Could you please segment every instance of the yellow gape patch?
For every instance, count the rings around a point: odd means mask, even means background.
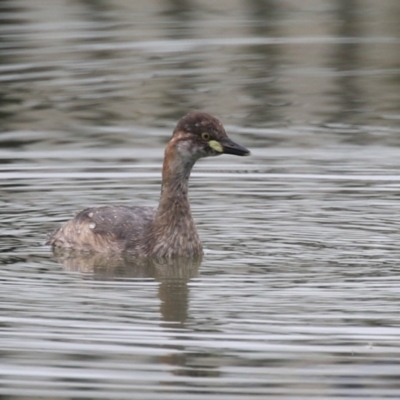
[[[214,150],[220,153],[224,152],[223,151],[223,148],[221,144],[218,141],[212,140],[208,142],[209,146]]]

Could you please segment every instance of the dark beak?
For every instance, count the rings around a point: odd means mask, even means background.
[[[240,156],[248,156],[251,154],[249,150],[242,146],[234,142],[228,138],[225,138],[219,142],[222,145],[224,154],[230,154]]]

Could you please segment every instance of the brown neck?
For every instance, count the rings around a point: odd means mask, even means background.
[[[176,144],[172,139],[166,148],[162,173],[162,184],[160,201],[157,213],[157,218],[160,222],[165,220],[169,225],[184,215],[191,217],[190,208],[188,197],[188,183],[191,171],[194,164],[193,160],[184,160],[184,158],[179,155]]]
[[[157,254],[165,252],[181,255],[189,252],[193,252],[193,247],[198,247],[197,252],[201,250],[201,245],[191,213],[188,195],[188,183],[190,174],[195,161],[189,157],[185,158],[182,154],[179,154],[176,140],[172,139],[166,148],[162,174],[162,184],[160,200],[155,219],[153,223],[153,234],[155,235],[157,243],[155,251]]]

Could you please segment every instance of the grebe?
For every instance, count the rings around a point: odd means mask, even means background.
[[[142,257],[196,257],[202,255],[202,246],[191,212],[188,197],[188,181],[193,166],[199,158],[227,154],[246,156],[250,154],[248,150],[229,139],[222,124],[217,118],[202,112],[191,112],[179,120],[171,138],[166,147],[162,172],[162,185],[160,199],[158,208],[121,206],[107,206],[85,209],[50,235],[47,243],[56,248],[105,253],[117,253],[126,252]]]

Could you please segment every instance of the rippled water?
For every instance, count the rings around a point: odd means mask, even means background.
[[[400,69],[400,3],[396,1],[296,1],[202,2],[150,2],[34,1],[13,0],[0,3],[0,305],[0,394],[2,398],[101,399],[311,399],[379,399],[400,397],[400,207],[400,124],[399,101]],[[178,118],[193,108],[219,115],[232,138],[252,150],[252,158],[226,156],[199,161],[192,174],[190,194],[193,213],[206,251],[201,265],[177,260],[168,265],[152,264],[123,257],[96,257],[77,258],[55,255],[43,244],[48,232],[86,206],[104,204],[157,205],[163,149]]]

